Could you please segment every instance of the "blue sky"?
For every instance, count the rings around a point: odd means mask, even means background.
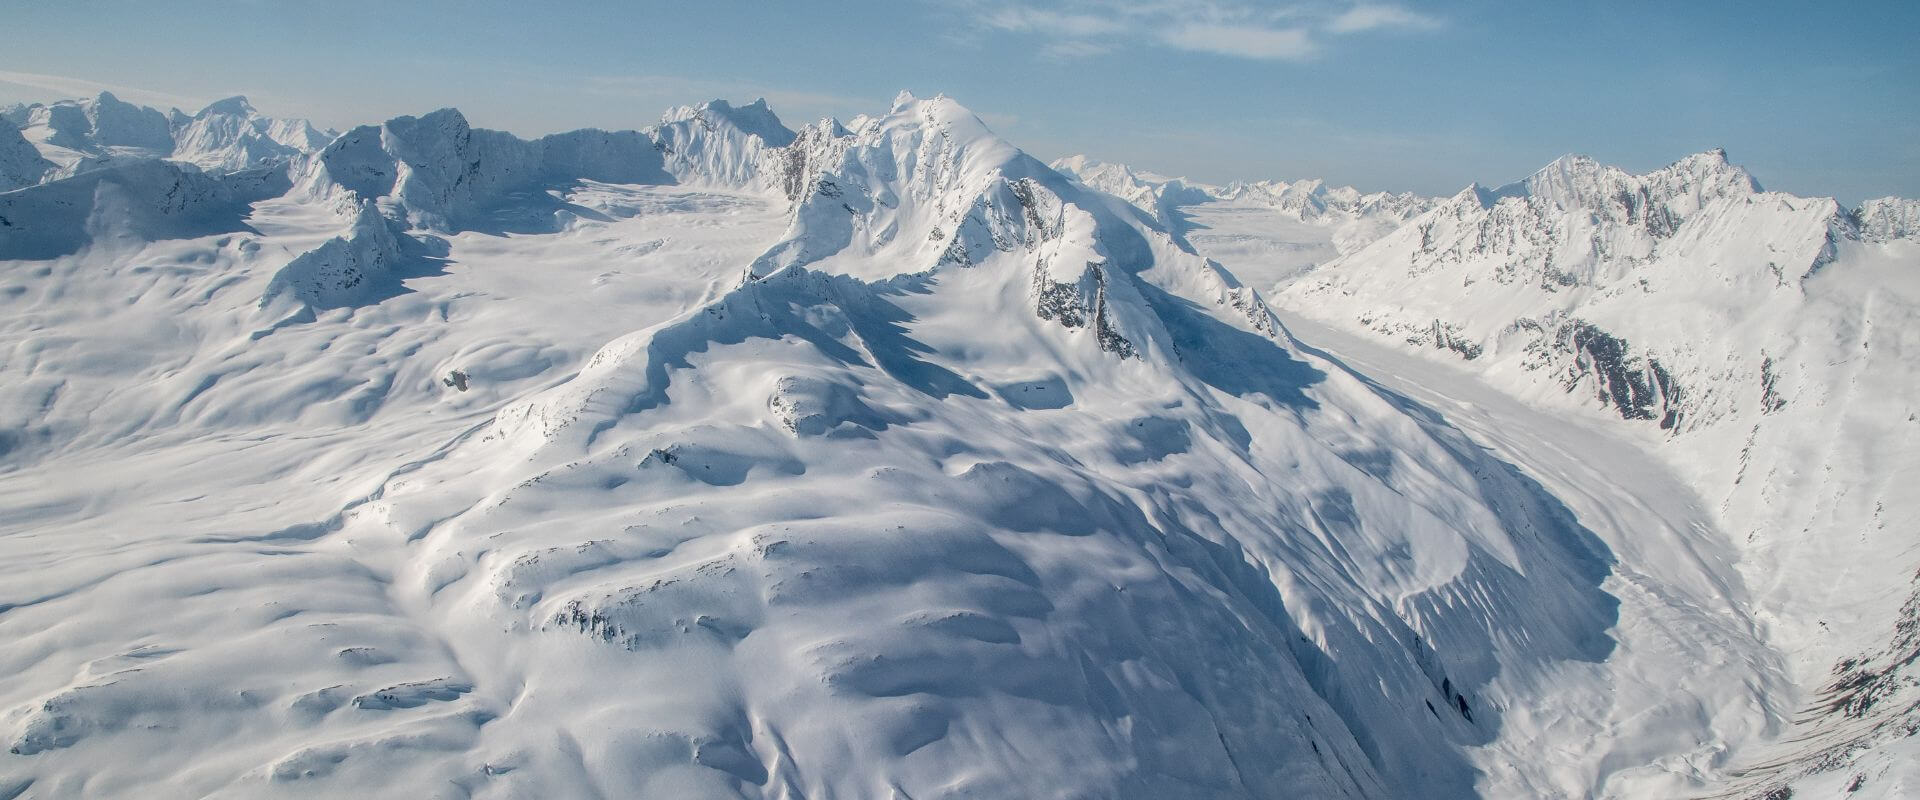
[[[1920,195],[1920,2],[1793,3],[1743,2],[1402,2],[1193,0],[868,2],[565,0],[540,4],[494,0],[133,1],[91,0],[33,3],[6,2],[0,41],[0,102],[86,94],[108,86],[130,100],[187,107],[240,92],[269,114],[309,116],[335,127],[453,105],[479,124],[528,135],[578,127],[639,127],[673,104],[765,96],[790,123],[883,110],[898,89],[955,96],[1016,144],[1045,159],[1078,152],[1202,180],[1319,177],[1372,189],[1451,193],[1470,181],[1495,184],[1523,176],[1561,153],[1579,152],[1638,171],[1720,145],[1770,188],[1853,201],[1887,194]]]

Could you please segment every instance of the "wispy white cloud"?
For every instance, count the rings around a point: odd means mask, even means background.
[[[1377,4],[1360,4],[1334,17],[1327,25],[1327,30],[1334,33],[1353,33],[1386,28],[1397,28],[1421,30],[1439,27],[1440,23],[1438,18],[1407,9],[1401,6]]]
[[[989,10],[981,20],[990,26],[1004,30],[1034,32],[1070,38],[1079,38],[1117,34],[1125,30],[1125,26],[1114,18],[1082,13],[1070,13],[1038,9],[1027,6],[1009,6]]]
[[[1164,35],[1164,42],[1180,49],[1257,59],[1303,60],[1312,57],[1319,47],[1305,28],[1285,28],[1277,29],[1240,25],[1199,24],[1177,28]]]
[[[1042,46],[1040,53],[1047,57],[1057,59],[1074,59],[1100,55],[1112,50],[1116,47],[1111,43],[1082,40],[1063,40],[1048,43]]]
[[[962,6],[978,31],[1039,37],[1048,40],[1037,47],[1043,57],[1062,59],[1098,56],[1128,46],[1156,46],[1246,59],[1304,61],[1321,55],[1342,37],[1382,30],[1430,30],[1444,25],[1441,18],[1390,3],[1311,0],[1280,4],[1249,0],[975,0]]]
[[[95,96],[104,91],[112,93],[120,99],[135,103],[178,107],[188,110],[197,110],[208,102],[209,98],[199,98],[70,76],[14,71],[0,71],[0,84],[4,84],[8,94],[18,96],[21,101],[46,101]]]

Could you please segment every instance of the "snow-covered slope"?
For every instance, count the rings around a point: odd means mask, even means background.
[[[349,130],[297,166],[217,175],[172,162],[133,161],[1,195],[7,219],[31,224],[0,243],[0,669],[0,797],[145,795],[158,785],[187,796],[1132,797],[1647,797],[1710,791],[1785,728],[1798,700],[1730,543],[1692,518],[1685,492],[1645,491],[1651,480],[1588,487],[1582,461],[1519,452],[1593,446],[1612,468],[1644,478],[1630,448],[1511,409],[1455,427],[1451,392],[1393,390],[1288,333],[1256,290],[1193,248],[1191,224],[1096,189],[1030,158],[951,99],[902,96],[881,115],[787,129],[763,103],[676,108],[648,131],[580,131],[530,140],[472,127],[453,109]],[[1346,192],[1272,185],[1234,195],[1323,230],[1403,208]],[[1907,225],[1897,204],[1872,217]]]
[[[5,119],[0,119],[0,192],[37,184],[58,167],[54,163],[42,157],[37,149],[21,135],[18,129]]]
[[[1755,785],[1787,781],[1814,767],[1840,777],[1866,744],[1884,744],[1920,722],[1900,672],[1911,668],[1911,602],[1917,566],[1911,520],[1920,519],[1920,504],[1905,486],[1920,475],[1913,394],[1920,329],[1920,242],[1914,239],[1914,201],[1888,198],[1848,211],[1832,200],[1766,192],[1716,149],[1641,176],[1570,155],[1518,183],[1490,191],[1471,187],[1367,248],[1333,262],[1287,287],[1281,300],[1299,313],[1371,332],[1440,358],[1462,359],[1495,384],[1538,404],[1595,409],[1646,425],[1646,436],[1719,511],[1720,524],[1743,545],[1742,566],[1778,647],[1787,652],[1806,707],[1797,751],[1756,772]],[[1890,757],[1877,750],[1864,770]]]

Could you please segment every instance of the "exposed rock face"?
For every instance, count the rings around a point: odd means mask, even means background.
[[[1673,429],[1680,424],[1682,412],[1680,391],[1658,360],[1634,354],[1628,343],[1583,320],[1551,320],[1552,329],[1529,344],[1529,355],[1538,359],[1545,369],[1559,371],[1564,388],[1571,393],[1585,387],[1593,388],[1597,400],[1629,420],[1657,420],[1662,429]],[[1458,349],[1474,346],[1446,338],[1441,332],[1436,334],[1436,346]]]
[[[1864,202],[1854,213],[1860,237],[1866,241],[1883,242],[1906,238],[1920,238],[1920,200],[1905,198],[1885,197]]]

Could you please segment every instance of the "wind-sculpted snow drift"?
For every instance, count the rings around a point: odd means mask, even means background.
[[[109,202],[106,187],[256,180],[145,160],[0,195],[9,214],[66,237],[0,239],[1,299],[27,321],[3,325],[0,564],[0,722],[0,796],[135,795],[163,785],[192,796],[377,795],[735,797],[1265,797],[1670,796],[1706,790],[1746,751],[1782,729],[1783,679],[1722,564],[1690,552],[1629,564],[1550,492],[1418,403],[1293,340],[1260,297],[1158,218],[1022,154],[950,99],[901,96],[885,114],[788,130],[763,103],[679,108],[645,131],[581,131],[528,140],[472,127],[452,109],[354,129],[218,201],[250,207],[218,226],[160,225],[148,200]]]

